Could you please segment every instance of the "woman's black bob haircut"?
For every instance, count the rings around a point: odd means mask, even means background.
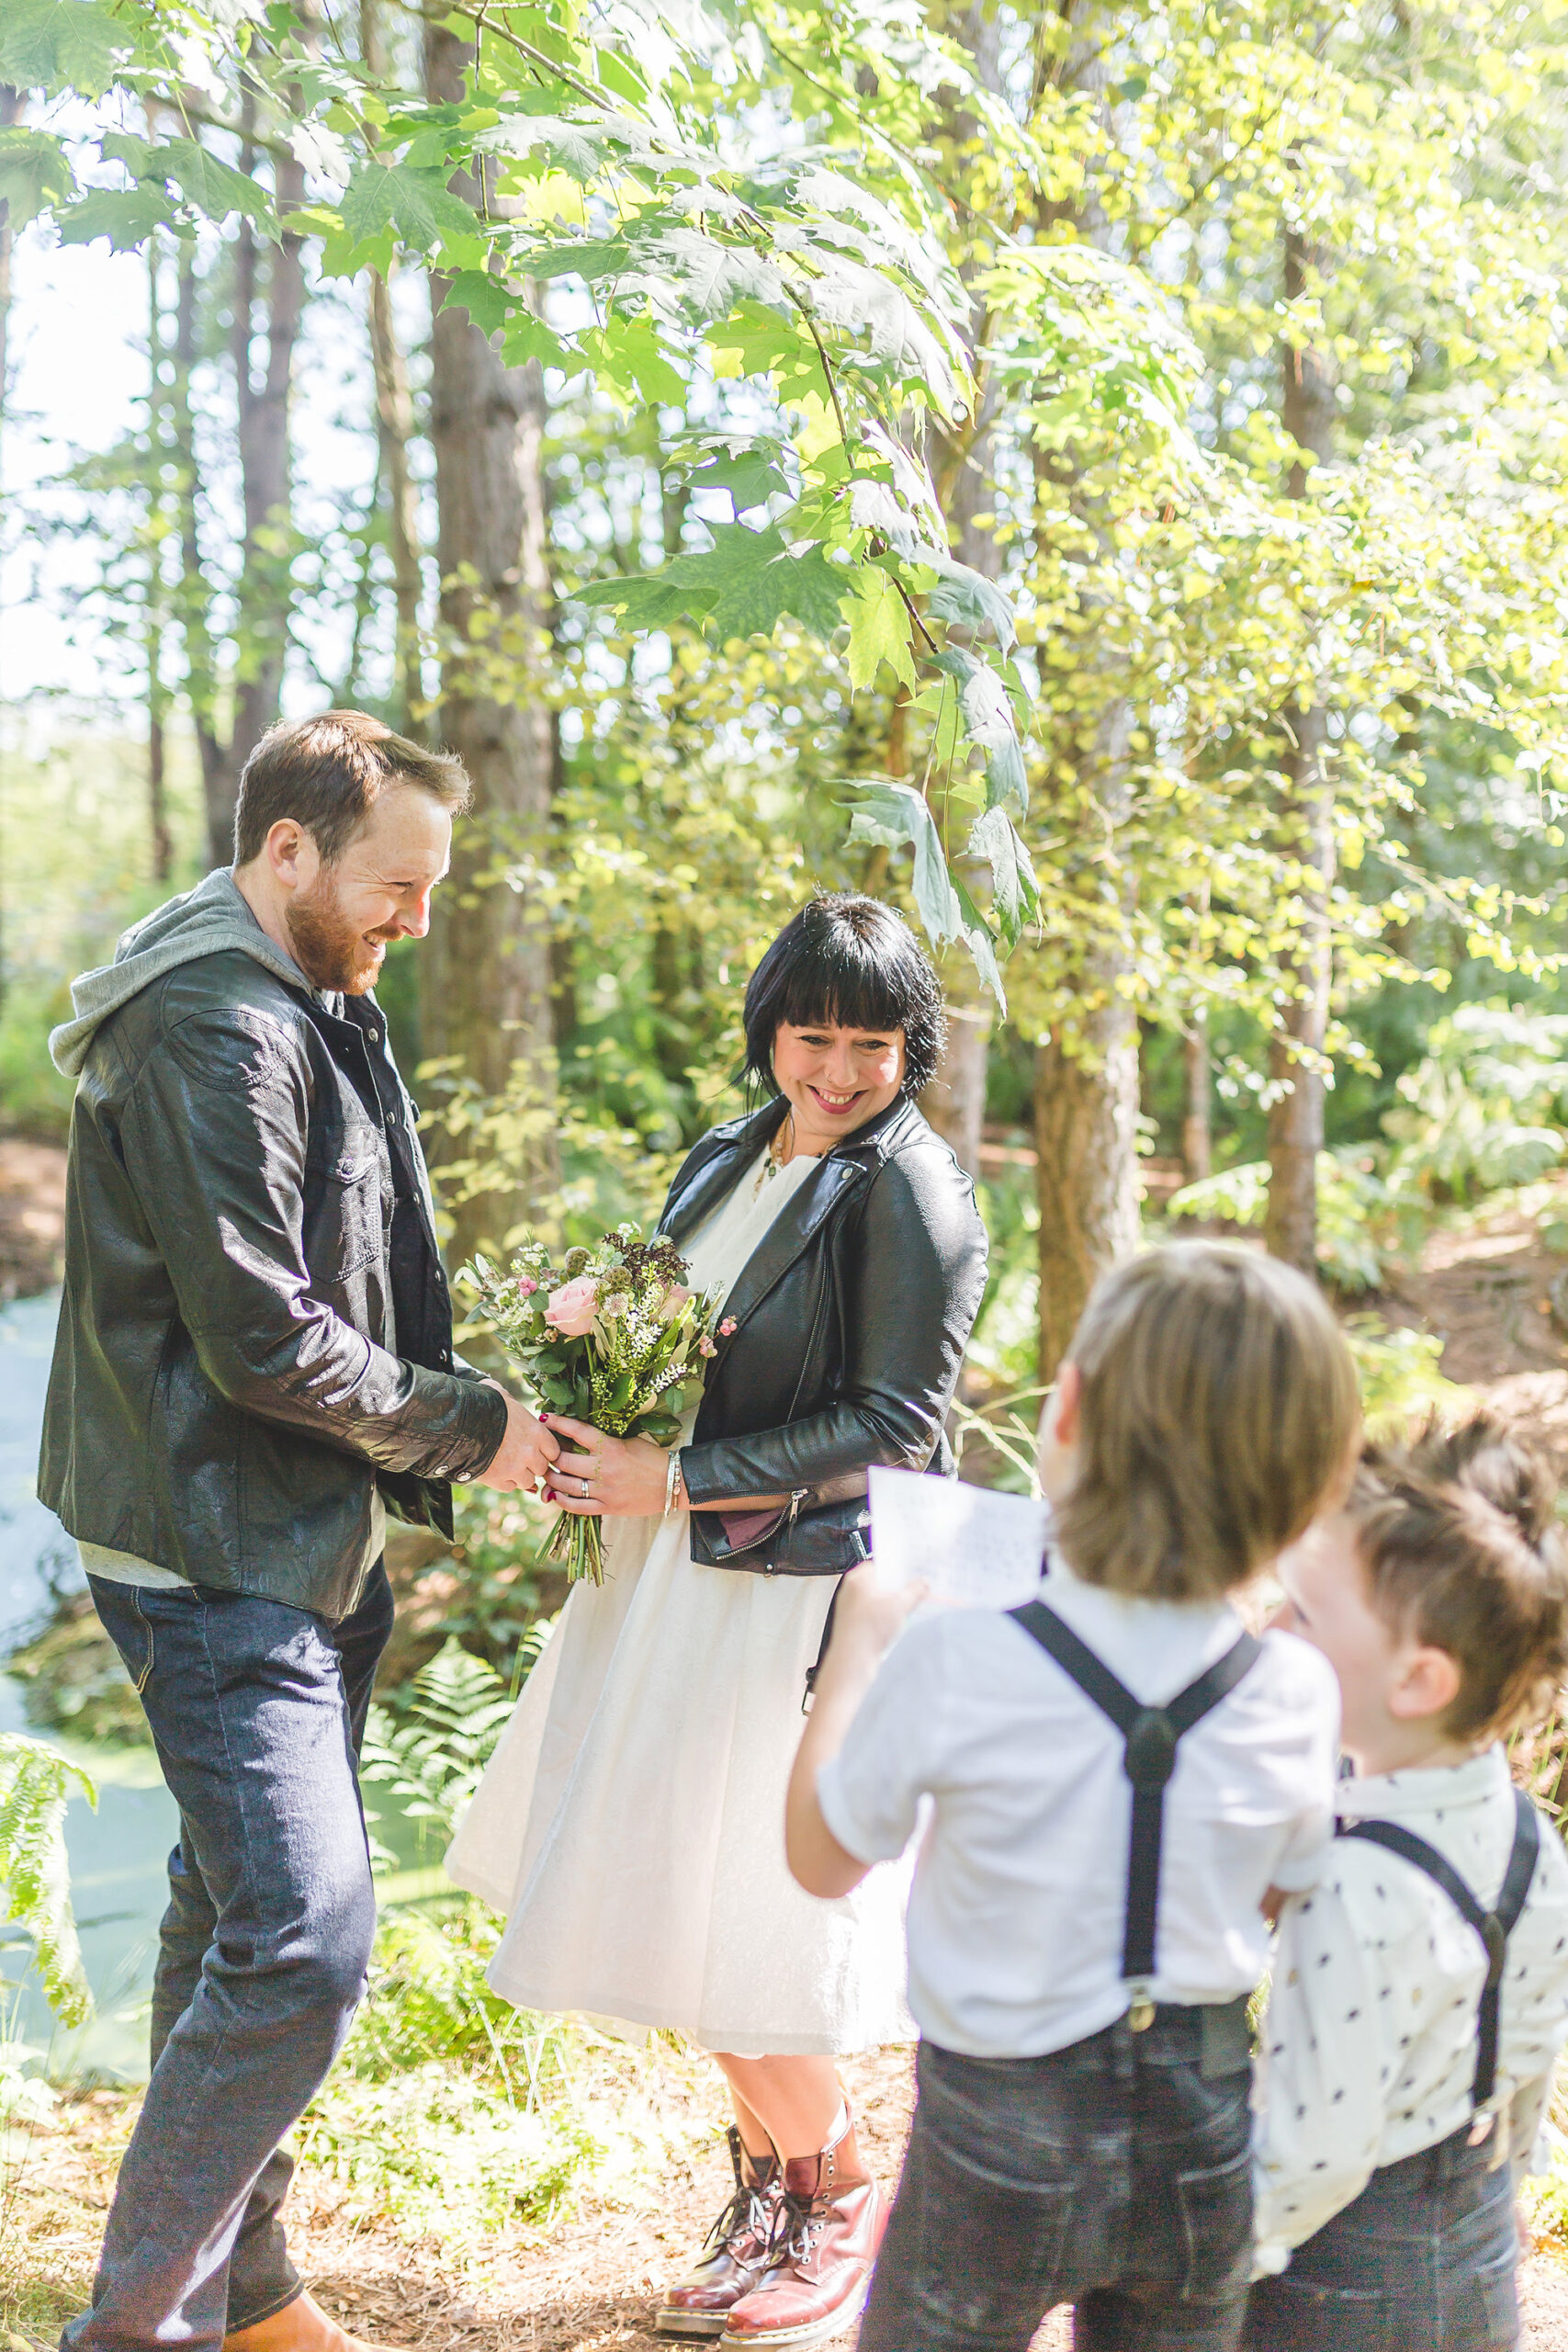
[[[773,1075],[773,1047],[781,1023],[802,1028],[823,1024],[873,1031],[902,1029],[907,1055],[903,1093],[916,1097],[936,1073],[947,1031],[940,986],[931,964],[904,920],[892,908],[867,897],[845,893],[817,896],[795,915],[770,946],[749,982],[743,1013],[747,1054],[742,1075],[761,1082],[773,1094],[779,1092]]]

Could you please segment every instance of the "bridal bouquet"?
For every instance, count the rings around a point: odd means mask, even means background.
[[[478,1256],[465,1272],[478,1293],[483,1311],[530,1389],[544,1406],[615,1437],[646,1436],[666,1445],[679,1434],[681,1416],[700,1392],[707,1360],[713,1358],[721,1296],[696,1294],[685,1281],[691,1270],[666,1236],[644,1243],[638,1226],[628,1222],[605,1234],[597,1249],[571,1248],[558,1264],[544,1242],[525,1241],[503,1272]],[[548,1556],[566,1559],[570,1578],[603,1581],[603,1547],[598,1518],[561,1513],[552,1532]]]

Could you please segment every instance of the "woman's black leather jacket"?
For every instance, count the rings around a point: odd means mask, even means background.
[[[837,1576],[868,1555],[867,1467],[875,1464],[952,1474],[943,1425],[986,1282],[987,1241],[969,1179],[910,1101],[904,1098],[831,1148],[785,1204],[738,1279],[724,1311],[738,1328],[718,1341],[692,1440],[681,1455],[687,1490],[694,1504],[787,1493],[782,1511],[692,1512],[692,1556],[698,1562],[770,1573]],[[716,1127],[696,1145],[674,1180],[660,1225],[679,1245],[722,1202],[781,1125],[787,1105],[779,1098],[751,1115]]]

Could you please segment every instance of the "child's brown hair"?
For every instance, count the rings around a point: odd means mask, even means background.
[[[1303,1532],[1339,1476],[1348,1479],[1360,1416],[1355,1371],[1340,1329],[1315,1285],[1280,1261],[1239,1244],[1187,1242],[1147,1252],[1114,1270],[1095,1287],[1068,1351],[1082,1380],[1077,1478],[1056,1515],[1065,1556],[1083,1580],[1128,1595],[1175,1600],[1213,1598],[1238,1585]]]
[[[1461,1689],[1441,1719],[1450,1738],[1477,1745],[1534,1723],[1551,1707],[1568,1669],[1568,1549],[1556,1518],[1554,1483],[1541,1459],[1495,1419],[1480,1414],[1451,1430],[1433,1421],[1408,1445],[1367,1448],[1349,1503],[1372,1607],[1386,1625],[1450,1654],[1461,1672]]]

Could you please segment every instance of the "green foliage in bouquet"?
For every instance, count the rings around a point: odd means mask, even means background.
[[[597,1248],[570,1248],[558,1264],[544,1241],[525,1241],[504,1273],[479,1257],[464,1270],[488,1322],[543,1407],[617,1437],[645,1437],[667,1446],[680,1435],[682,1415],[698,1399],[707,1363],[715,1354],[719,1297],[693,1292],[686,1280],[690,1268],[666,1236],[644,1242],[638,1225],[627,1221],[604,1235]],[[551,1536],[551,1556],[566,1559],[570,1577],[603,1581],[603,1548],[597,1519],[563,1514]]]

